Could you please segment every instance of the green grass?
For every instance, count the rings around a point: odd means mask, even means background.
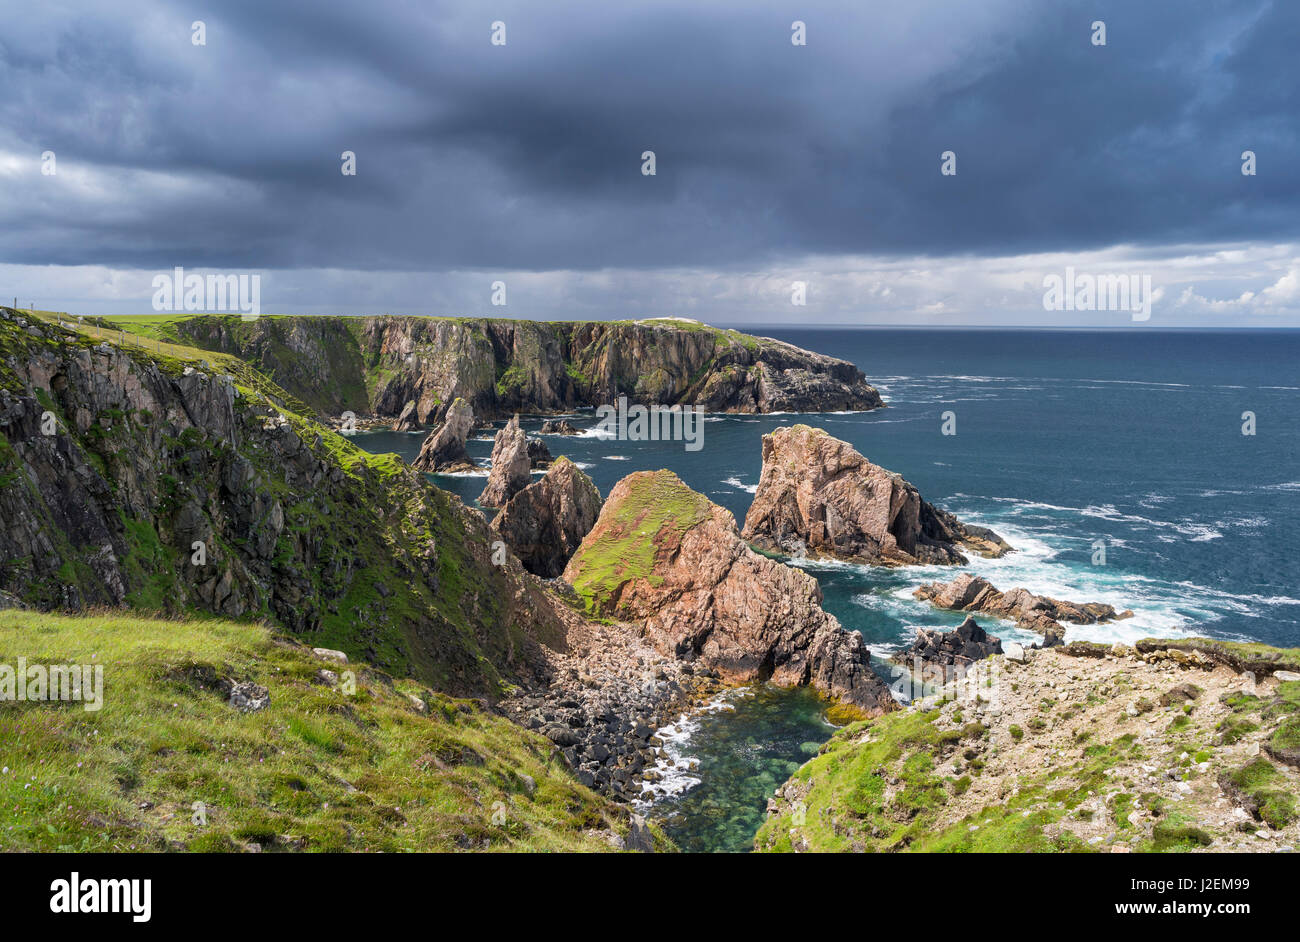
[[[0,610],[0,663],[97,664],[104,666],[104,706],[95,713],[76,703],[5,703],[0,710],[0,847],[6,851],[76,851],[239,850],[254,841],[269,850],[392,852],[459,849],[571,851],[609,849],[602,837],[583,834],[587,829],[627,831],[626,812],[573,781],[545,739],[480,710],[476,703],[444,697],[408,679],[394,679],[365,666],[318,661],[307,648],[276,639],[262,626],[214,620],[154,620],[122,615],[69,617]],[[242,714],[228,705],[221,680],[251,681],[269,688],[271,705],[258,713]],[[357,673],[353,695],[315,681],[320,668]],[[207,824],[195,823],[195,802],[205,805]],[[429,713],[419,713],[408,694],[425,700]]]
[[[1296,819],[1296,797],[1286,790],[1286,778],[1265,758],[1261,757],[1230,773],[1226,773],[1222,782],[1242,794],[1258,819],[1275,828],[1284,827]]]

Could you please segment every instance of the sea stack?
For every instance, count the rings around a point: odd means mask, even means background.
[[[465,448],[466,439],[474,423],[473,413],[469,404],[462,398],[456,398],[448,410],[441,425],[426,438],[417,457],[411,465],[416,469],[428,472],[436,472],[473,469]]]
[[[955,516],[922,500],[916,488],[897,474],[873,464],[847,444],[818,429],[798,425],[776,430],[762,438],[762,472],[755,496],[745,521],[743,537],[760,549],[797,556],[823,556],[875,565],[958,565],[967,562],[959,546],[987,557],[998,557],[1012,548],[992,530],[961,523]]]
[[[491,524],[492,528],[508,545],[528,571],[543,578],[554,578],[561,575],[569,559],[595,524],[602,505],[600,494],[591,478],[566,457],[561,456],[551,466],[544,476],[510,498]]]
[[[517,414],[496,434],[491,459],[491,467],[487,484],[478,499],[479,504],[485,507],[502,507],[516,494],[530,484],[531,462],[526,435],[519,425],[519,418]]]

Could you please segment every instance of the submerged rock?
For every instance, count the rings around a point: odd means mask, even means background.
[[[431,472],[461,470],[473,467],[466,452],[465,443],[474,422],[473,410],[464,399],[457,398],[448,410],[442,424],[426,438],[412,466],[422,471]]]
[[[543,578],[554,578],[561,575],[569,559],[596,522],[603,501],[592,479],[567,458],[562,456],[552,464],[546,475],[510,498],[491,525],[520,560],[527,570]]]
[[[870,657],[860,633],[847,631],[821,607],[822,593],[814,577],[756,553],[741,538],[731,513],[690,489],[671,471],[630,474],[613,488],[595,525],[569,563],[563,575],[595,613],[641,623],[646,639],[662,652],[716,671],[726,682],[741,683],[769,680],[782,686],[811,685],[847,706],[846,715],[874,716],[897,707],[886,686],[869,667]]]
[[[793,555],[821,555],[870,564],[961,564],[967,561],[957,547],[961,546],[988,557],[998,557],[1012,548],[992,530],[961,523],[955,516],[924,501],[915,488],[899,475],[871,463],[849,445],[818,429],[798,425],[776,430],[762,438],[763,472],[745,523],[743,537],[761,549]]]
[[[478,500],[479,504],[486,507],[502,507],[517,493],[527,487],[530,481],[531,464],[527,439],[516,414],[496,435],[491,458],[491,467],[487,483]]]

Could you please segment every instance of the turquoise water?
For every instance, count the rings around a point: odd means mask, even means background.
[[[761,466],[760,437],[775,427],[801,421],[820,426],[915,484],[927,499],[1002,534],[1018,551],[1000,560],[973,560],[969,568],[1000,586],[1132,609],[1136,617],[1111,625],[1071,628],[1066,639],[1116,640],[1198,634],[1300,646],[1300,332],[1088,332],[766,330],[761,333],[854,361],[880,390],[889,407],[866,414],[711,416],[705,425],[704,448],[693,454],[674,442],[621,442],[592,437],[547,439],[553,454],[567,454],[592,476],[602,493],[631,471],[667,467],[743,521]],[[910,591],[919,583],[956,575],[946,567],[893,570],[821,563],[804,565],[822,583],[826,607],[881,654],[909,642],[917,626],[953,626],[961,620],[914,601]],[[686,747],[705,770],[701,783],[676,802],[678,838],[686,844],[734,850],[733,835],[750,822],[756,802],[727,777],[707,774],[733,745],[709,724]],[[801,741],[826,737],[819,719],[811,714],[796,731],[771,731],[771,761],[802,762]],[[415,456],[423,436],[377,433],[357,438],[366,448]],[[801,711],[770,691],[754,704],[754,727],[761,731],[776,713]],[[437,483],[472,502],[484,485],[483,477],[437,477]],[[709,723],[751,725],[740,704],[733,718],[721,713]],[[734,808],[736,828],[716,824],[719,805]],[[943,412],[956,413],[956,436],[941,435]],[[1242,436],[1242,412],[1255,413],[1257,434]],[[486,461],[490,439],[469,443],[471,456]],[[994,621],[988,627],[1002,637],[1022,637],[1012,626]],[[1105,565],[1092,564],[1097,540],[1105,541]],[[587,410],[572,420],[582,428],[595,422]],[[523,424],[535,433],[541,417]]]

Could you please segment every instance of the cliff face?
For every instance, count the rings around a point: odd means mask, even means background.
[[[744,537],[763,549],[795,555],[824,555],[872,564],[960,564],[966,561],[957,546],[964,546],[986,556],[999,556],[1011,549],[999,536],[988,529],[963,524],[955,517],[923,500],[915,488],[899,475],[871,463],[849,445],[820,430],[800,425],[776,430],[762,439],[763,464],[759,483],[745,522]]]
[[[755,553],[740,539],[732,514],[685,486],[671,471],[638,472],[621,480],[609,494],[597,522],[567,566],[564,576],[594,611],[642,624],[647,639],[659,650],[680,659],[696,660],[734,683],[770,680],[784,686],[810,684],[849,707],[857,715],[875,715],[896,708],[886,685],[873,672],[860,634],[846,630],[820,606],[822,595],[815,578]]]
[[[297,414],[278,409],[240,377],[217,372],[242,366],[215,359],[210,373],[181,362],[92,343],[51,327],[21,326],[16,315],[0,312],[0,589],[36,608],[78,611],[93,606],[129,606],[139,610],[267,618],[320,644],[355,654],[392,671],[405,671],[448,692],[491,693],[505,676],[525,679],[544,669],[537,645],[565,634],[550,597],[531,576],[492,565],[489,532],[481,516],[427,483],[394,456],[371,456]]]
[[[466,399],[476,416],[495,417],[516,412],[554,412],[615,402],[620,394],[641,403],[697,405],[719,412],[821,411],[877,408],[884,403],[853,364],[776,341],[684,321],[600,322],[538,322],[490,319],[398,317],[264,317],[247,323],[236,316],[200,316],[168,322],[156,328],[166,339],[239,356],[257,366],[288,391],[321,412],[338,414],[345,410],[385,417],[399,417],[408,402],[415,402],[414,416],[422,426],[437,423],[456,396]]]

